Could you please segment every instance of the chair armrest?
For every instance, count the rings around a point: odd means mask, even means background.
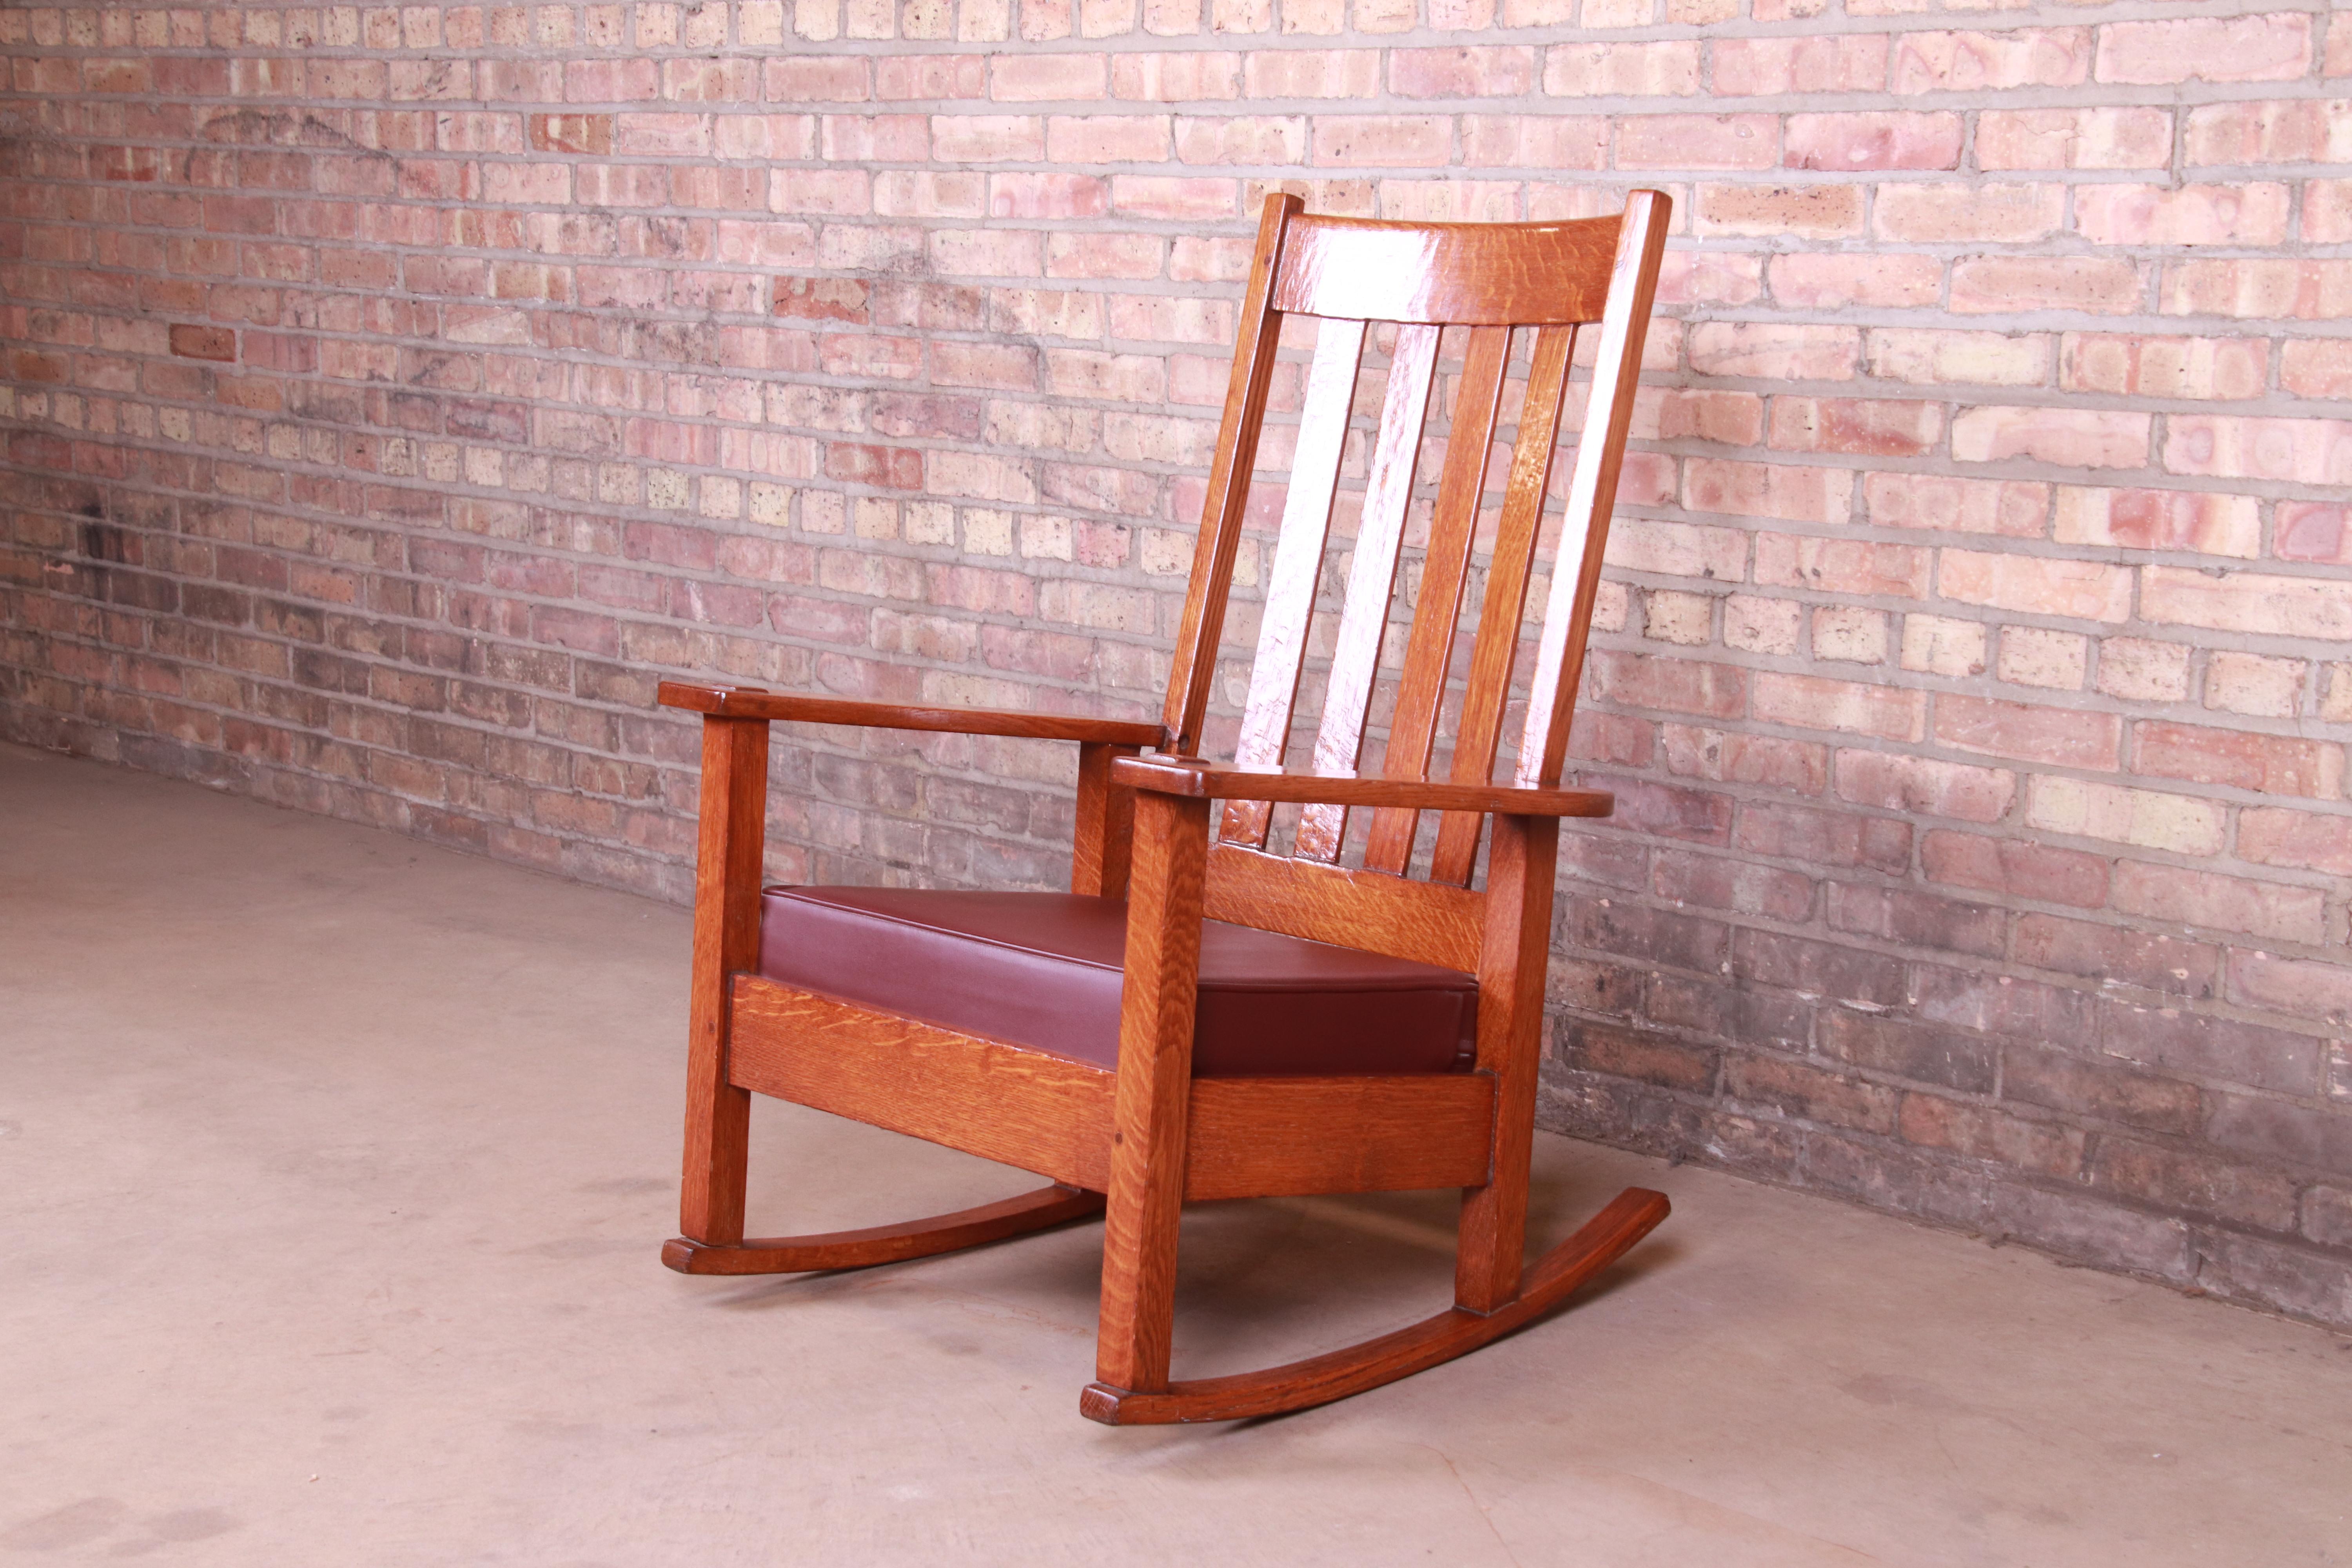
[[[1112,783],[1148,791],[1195,799],[1234,799],[1484,813],[1533,816],[1605,816],[1613,811],[1613,796],[1608,792],[1509,787],[1284,772],[1250,772],[1198,761],[1154,756],[1119,759],[1111,767]]]
[[[761,689],[664,680],[657,689],[659,704],[718,717],[799,721],[863,727],[1150,746],[1160,744],[1164,733],[1158,723],[998,710],[946,709],[894,705],[769,692]]]

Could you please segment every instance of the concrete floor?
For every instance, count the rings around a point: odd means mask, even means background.
[[[1775,1568],[1838,1564],[2352,1564],[2352,1340],[1718,1175],[1543,1138],[1538,1229],[1552,1240],[1628,1181],[1669,1190],[1675,1217],[1579,1304],[1509,1341],[1387,1389],[1288,1419],[1202,1428],[1107,1430],[1075,1413],[1091,1366],[1097,1226],[866,1273],[731,1282],[668,1274],[688,927],[677,910],[155,779],[0,746],[0,1563],[152,1562],[255,1568],[401,1565],[1401,1563]],[[1187,1217],[1179,1372],[1233,1370],[1348,1342],[1433,1310],[1449,1284],[1450,1198],[1420,1194],[1213,1205]],[[770,1233],[860,1226],[985,1201],[1034,1184],[1021,1173],[792,1108],[766,1105],[755,1128],[754,1227]]]

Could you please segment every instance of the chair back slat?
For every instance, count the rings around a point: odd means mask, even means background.
[[[1486,783],[1491,780],[1557,443],[1577,330],[1574,326],[1546,326],[1537,335],[1496,542],[1492,552],[1449,773],[1454,782]],[[1466,886],[1471,878],[1485,816],[1476,813],[1448,813],[1443,819],[1430,872],[1432,880]]]
[[[1559,784],[1670,208],[1662,194],[1634,191],[1622,217],[1541,225],[1432,225],[1307,216],[1297,196],[1269,197],[1242,311],[1239,339],[1172,668],[1164,727],[1171,752],[1197,756],[1286,314],[1321,317],[1240,730],[1235,760],[1245,768],[1280,768],[1288,749],[1369,327],[1394,322],[1396,332],[1313,750],[1318,771],[1360,770],[1395,595],[1444,328],[1461,329],[1462,361],[1379,773],[1389,779],[1429,778],[1451,692],[1461,692],[1447,777],[1469,784],[1492,779],[1502,740],[1580,327],[1599,324],[1598,353],[1570,476],[1512,779],[1522,787]],[[1338,870],[1349,818],[1331,806],[1304,809],[1286,858],[1265,856],[1273,813],[1265,803],[1228,803],[1209,879],[1265,882],[1274,861],[1296,867],[1305,908],[1402,875],[1412,863],[1418,814],[1396,807],[1371,812],[1361,871]],[[1533,329],[1528,377],[1465,675],[1457,684],[1452,668],[1517,328]],[[1439,822],[1427,895],[1467,899],[1486,819],[1465,812]]]
[[[1236,749],[1236,764],[1250,769],[1279,769],[1284,759],[1307,638],[1366,333],[1366,321],[1322,321],[1305,389],[1290,479],[1272,565],[1268,571],[1260,632]],[[1225,806],[1222,835],[1225,841],[1255,847],[1266,838],[1271,808],[1264,802],[1231,801]]]
[[[1442,329],[1419,323],[1400,327],[1392,352],[1381,417],[1375,439],[1312,763],[1318,771],[1349,772],[1357,768],[1390,609]],[[1346,808],[1320,805],[1304,807],[1292,847],[1295,857],[1328,862],[1336,860],[1345,839]]]
[[[1504,384],[1511,331],[1505,326],[1481,326],[1472,331],[1447,445],[1432,530],[1381,769],[1383,777],[1423,779],[1435,738]],[[1365,861],[1368,868],[1402,874],[1410,859],[1416,814],[1401,808],[1381,808],[1373,813]]]

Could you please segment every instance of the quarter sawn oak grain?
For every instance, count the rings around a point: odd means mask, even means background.
[[[1290,1411],[1367,1390],[1477,1348],[1547,1312],[1666,1217],[1664,1196],[1633,1188],[1528,1268],[1524,1258],[1536,1081],[1561,821],[1609,815],[1611,795],[1559,784],[1665,229],[1666,198],[1635,191],[1621,218],[1538,225],[1423,225],[1308,216],[1293,195],[1266,201],[1160,722],[872,703],[694,682],[664,682],[660,701],[704,716],[682,1234],[663,1257],[683,1273],[733,1275],[871,1266],[913,1259],[1103,1214],[1103,1275],[1096,1373],[1080,1412],[1112,1424],[1233,1419]],[[1127,931],[1115,1069],[1066,1058],[779,984],[755,973],[770,721],[949,731],[1075,742],[1079,747],[1071,889],[1127,901]],[[1173,1296],[1181,1205],[1204,1199],[1436,1187],[1463,1192],[1454,1306],[1418,1325],[1287,1366],[1202,1382],[1171,1378]],[[1221,920],[1475,974],[1475,1067],[1455,1074],[1199,1078],[1192,1059],[1203,921]],[[971,1210],[847,1233],[744,1239],[745,1135],[750,1092],[767,1093],[1039,1173],[1052,1186]],[[1199,757],[1286,313],[1321,316],[1233,765]],[[1389,367],[1308,772],[1286,769],[1366,352],[1386,343]],[[1362,761],[1443,347],[1451,337],[1464,353],[1383,752],[1376,768]],[[1495,782],[1580,327],[1598,325],[1600,338],[1510,782]],[[1527,374],[1465,680],[1451,670],[1517,340]],[[1422,813],[1441,813],[1425,879],[1411,879]],[[1368,819],[1361,869],[1339,866],[1351,822]],[[1451,690],[1461,694],[1443,778],[1433,776]],[[1289,854],[1268,853],[1278,815],[1297,807]]]

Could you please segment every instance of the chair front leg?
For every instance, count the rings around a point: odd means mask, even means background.
[[[1559,832],[1558,819],[1496,815],[1492,826],[1479,976],[1477,1068],[1497,1078],[1494,1163],[1488,1183],[1464,1193],[1457,1257],[1456,1303],[1465,1310],[1487,1314],[1517,1299],[1521,1289],[1532,1139]]]
[[[1156,1392],[1168,1388],[1178,1231],[1186,1176],[1187,1130],[1208,827],[1208,803],[1146,792],[1137,799],[1114,1110],[1114,1142],[1106,1222],[1097,1380],[1114,1390]]]
[[[680,1224],[685,1238],[718,1247],[743,1240],[750,1094],[730,1081],[728,1061],[731,973],[756,967],[768,766],[768,721],[710,717],[704,720],[690,999],[688,1072]]]

